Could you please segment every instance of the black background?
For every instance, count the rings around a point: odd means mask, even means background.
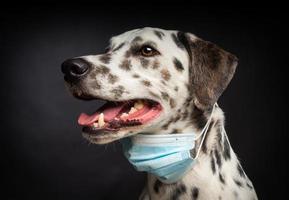
[[[135,172],[123,156],[118,143],[100,146],[90,144],[81,137],[80,128],[75,124],[79,112],[95,110],[100,103],[79,101],[71,97],[64,87],[63,77],[60,71],[60,65],[63,60],[75,56],[102,53],[110,37],[128,30],[147,26],[181,30],[194,33],[203,38],[213,42],[238,56],[239,64],[234,79],[218,102],[226,114],[226,127],[232,146],[239,157],[247,174],[251,178],[260,199],[275,199],[284,195],[288,186],[287,151],[288,135],[288,90],[287,86],[288,50],[287,18],[286,10],[281,7],[244,4],[236,5],[199,5],[181,2],[168,5],[164,2],[156,5],[152,2],[139,0],[138,4],[130,3],[115,7],[113,2],[106,5],[93,4],[84,2],[49,5],[20,5],[15,3],[12,7],[1,7],[0,21],[1,117],[1,182],[1,195],[9,199],[136,199],[141,191],[145,180],[145,174]]]

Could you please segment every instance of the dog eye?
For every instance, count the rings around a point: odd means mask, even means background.
[[[157,55],[160,53],[152,47],[147,45],[143,46],[140,50],[140,53],[142,56],[149,57],[156,55]]]

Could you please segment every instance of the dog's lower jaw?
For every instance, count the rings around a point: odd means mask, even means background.
[[[211,126],[210,126],[199,155],[193,168],[178,182],[171,184],[165,184],[158,180],[155,176],[148,174],[147,184],[140,197],[140,199],[160,200],[175,199],[236,199],[257,199],[257,197],[253,185],[243,170],[234,152],[231,147],[226,134],[222,128],[224,124],[224,117],[220,108],[215,110],[212,116]],[[196,150],[199,147],[200,139],[196,143]],[[192,125],[191,131],[197,131]],[[190,130],[188,127],[186,132]],[[196,132],[199,134],[200,130]]]

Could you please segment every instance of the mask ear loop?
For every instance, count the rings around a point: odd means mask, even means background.
[[[213,113],[217,104],[218,103],[215,103],[212,110],[211,114],[208,120],[200,134],[194,139],[197,140],[202,136],[203,136],[201,140],[201,142],[197,151],[197,153],[195,157],[192,157],[192,159],[197,159],[197,157],[198,157],[202,146],[208,130],[209,125],[211,121]]]

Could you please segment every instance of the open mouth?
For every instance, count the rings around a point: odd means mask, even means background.
[[[78,124],[83,126],[83,132],[89,134],[97,134],[105,132],[117,131],[121,129],[127,129],[132,127],[136,128],[137,126],[146,125],[151,122],[159,116],[162,110],[161,105],[157,102],[151,100],[143,99],[134,99],[136,100],[131,100],[119,102],[108,101],[94,113],[90,115],[83,113],[81,113],[78,119]]]

